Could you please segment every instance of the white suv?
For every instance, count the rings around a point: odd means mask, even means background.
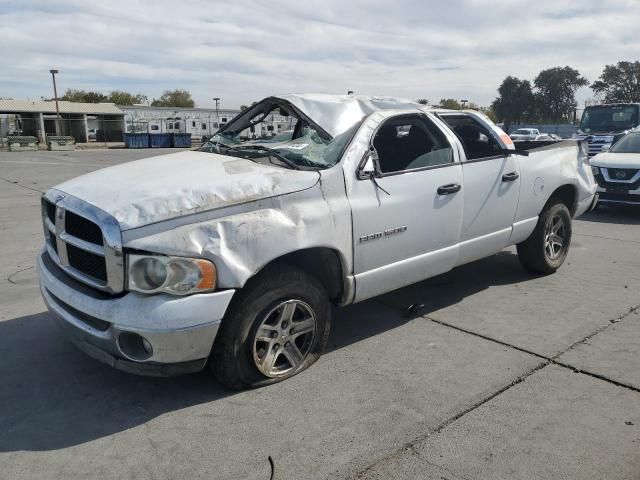
[[[591,161],[592,169],[599,186],[599,203],[608,204],[625,204],[640,205],[640,132],[631,132],[614,144],[607,152],[596,155]]]

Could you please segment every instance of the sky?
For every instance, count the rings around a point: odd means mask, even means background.
[[[0,97],[33,100],[53,96],[49,69],[58,68],[58,92],[71,88],[107,92],[117,89],[146,94],[150,99],[159,97],[165,89],[184,88],[191,92],[198,106],[213,107],[213,97],[221,97],[221,108],[234,108],[272,94],[310,92],[390,95],[413,99],[425,98],[436,104],[442,98],[466,99],[487,106],[496,97],[499,84],[508,74],[532,81],[541,69],[569,65],[579,70],[590,82],[596,80],[605,65],[624,60],[640,60],[640,43],[637,32],[640,21],[640,0],[542,0],[532,1],[496,0],[389,0],[383,1],[317,0],[148,1],[0,0]],[[593,96],[587,87],[577,94],[581,102]]]

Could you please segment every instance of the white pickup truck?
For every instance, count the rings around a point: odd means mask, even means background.
[[[576,141],[560,142],[527,152],[516,150],[509,137],[479,112],[437,110],[408,101],[390,98],[317,95],[287,95],[265,99],[234,118],[199,151],[180,152],[114,166],[73,179],[47,191],[41,202],[46,244],[38,260],[41,291],[47,305],[81,350],[106,363],[132,373],[170,375],[209,367],[221,382],[233,388],[253,387],[285,379],[309,367],[323,352],[329,333],[332,307],[358,302],[444,272],[515,245],[522,265],[532,271],[549,275],[562,265],[571,243],[572,219],[594,206],[596,187],[585,149]],[[272,145],[248,139],[250,132],[273,113],[289,116],[293,130],[290,140]]]

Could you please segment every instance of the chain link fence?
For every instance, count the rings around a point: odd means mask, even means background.
[[[129,133],[162,134],[190,134],[195,144],[207,139],[217,131],[221,124],[210,117],[194,118],[133,118],[129,116],[119,117],[97,116],[91,116],[76,118],[58,118],[54,115],[45,115],[42,120],[38,114],[32,115],[0,115],[0,150],[8,150],[8,137],[35,137],[41,148],[45,148],[47,138],[53,136],[63,136],[72,137],[77,144],[84,145],[88,147],[102,145],[112,147],[124,146],[124,135]]]
[[[9,137],[35,137],[43,149],[46,144],[47,137],[58,136],[73,137],[76,143],[84,144],[111,143],[123,143],[123,117],[110,118],[105,117],[73,118],[58,118],[54,116],[46,116],[42,119],[37,116],[13,115],[0,115],[0,150],[7,150]]]

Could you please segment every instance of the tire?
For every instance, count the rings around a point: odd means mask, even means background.
[[[218,381],[229,388],[236,389],[254,388],[278,382],[296,375],[315,363],[324,351],[329,336],[331,317],[331,305],[326,291],[315,277],[299,269],[285,265],[275,265],[266,269],[248,282],[234,297],[217,335],[209,361],[210,368]],[[313,332],[308,331],[312,322]]]
[[[560,200],[556,198],[551,198],[540,216],[533,232],[527,240],[517,245],[517,250],[520,262],[525,269],[531,272],[547,275],[556,272],[565,261],[570,247],[572,232],[571,215],[566,205]],[[549,237],[549,235],[556,235],[556,237]]]

